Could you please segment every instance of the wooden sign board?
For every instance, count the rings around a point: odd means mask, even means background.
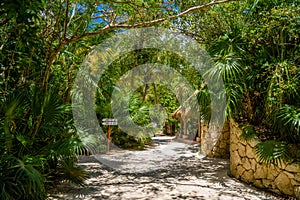
[[[118,120],[116,119],[109,118],[106,118],[102,119],[102,125],[106,125],[108,126],[107,135],[107,143],[106,152],[108,153],[110,150],[110,141],[111,127],[109,126],[114,125],[118,125]]]
[[[118,125],[118,123],[116,122],[102,122],[102,125]]]
[[[102,120],[102,125],[118,125],[118,123],[117,119],[105,118],[103,119]]]

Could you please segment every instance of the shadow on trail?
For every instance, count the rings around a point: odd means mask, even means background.
[[[274,199],[252,188],[248,187],[229,178],[227,174],[228,164],[227,160],[204,158],[200,160],[196,158],[181,158],[177,160],[172,164],[163,169],[149,171],[149,172],[134,173],[124,172],[112,169],[100,163],[92,157],[82,157],[80,161],[79,165],[86,169],[88,173],[88,177],[85,187],[65,186],[61,187],[51,199],[141,199],[229,199]]]
[[[158,140],[153,147],[143,151],[131,151],[115,152],[108,155],[101,155],[101,158],[111,162],[112,163],[101,163],[98,158],[91,156],[84,156],[79,159],[78,165],[87,170],[87,179],[84,186],[80,187],[68,184],[61,184],[48,199],[80,199],[84,200],[101,199],[125,200],[134,199],[157,199],[161,200],[166,199],[218,199],[222,200],[231,199],[237,200],[242,199],[260,200],[281,199],[241,183],[231,178],[227,175],[229,164],[229,160],[208,158],[198,155],[198,146],[179,143],[176,141]]]

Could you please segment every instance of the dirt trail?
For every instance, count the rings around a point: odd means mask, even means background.
[[[230,199],[239,200],[245,199],[254,200],[270,200],[283,199],[261,191],[232,179],[227,175],[229,165],[228,160],[206,158],[198,154],[198,146],[186,144],[166,138],[161,137],[154,140],[155,146],[143,151],[116,151],[109,154],[96,157],[81,157],[78,164],[87,170],[89,178],[86,181],[86,186],[82,187],[67,185],[60,185],[52,194],[48,199],[84,199],[88,200],[105,199],[119,200],[140,199],[155,199],[159,200],[168,199],[204,199],[213,200],[217,199],[224,200]]]

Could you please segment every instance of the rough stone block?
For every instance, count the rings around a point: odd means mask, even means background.
[[[253,184],[258,187],[260,188],[264,188],[264,187],[261,180],[259,179],[254,179]]]
[[[249,145],[247,145],[246,148],[246,156],[249,158],[255,158],[256,156],[256,155],[253,148]]]
[[[231,152],[234,151],[238,150],[238,145],[235,143],[231,143],[230,146],[230,150]]]
[[[242,163],[243,167],[247,170],[250,170],[251,168],[251,164],[248,158],[246,157],[242,159]]]
[[[267,175],[267,179],[271,180],[275,180],[275,179],[278,175],[279,173],[277,169],[270,167],[266,170],[268,170]]]
[[[251,169],[255,171],[256,171],[256,169],[257,163],[255,159],[249,159],[251,164]]]
[[[224,140],[222,143],[221,141],[220,148],[225,149],[226,149],[227,145],[227,144]]]
[[[255,179],[263,179],[267,178],[267,169],[266,167],[261,165],[257,165],[257,168],[254,174]]]
[[[243,174],[241,179],[244,181],[249,182],[251,182],[251,184],[254,180],[254,174],[253,170],[247,170],[249,171],[245,171],[244,174]]]
[[[237,173],[239,176],[243,176],[241,175],[246,171],[245,168],[240,165],[238,166],[237,167]]]
[[[240,139],[239,138],[235,132],[232,132],[230,136],[230,139],[231,143],[238,143]]]
[[[295,180],[300,182],[300,173],[296,173],[294,177]]]
[[[300,186],[300,182],[296,181],[295,179],[291,179],[291,184],[294,186]]]
[[[274,180],[262,179],[262,183],[265,188],[275,189],[275,185],[273,181]]]
[[[271,191],[277,194],[282,194],[282,192],[280,190],[276,189],[270,189]]]
[[[235,151],[231,153],[230,160],[231,165],[235,166],[239,166],[237,165],[241,164],[241,159],[238,153],[238,151]]]
[[[274,182],[277,188],[283,193],[289,195],[293,195],[294,193],[294,192],[291,182],[290,178],[285,174],[284,173],[280,173],[277,178],[276,178]]]
[[[226,131],[223,132],[223,136],[224,138],[229,140],[230,138],[230,132],[226,130]]]
[[[238,152],[241,157],[245,157],[246,155],[246,151],[245,146],[241,145],[239,145]]]
[[[236,132],[237,138],[238,136],[239,140],[243,132],[238,126],[235,130]]]
[[[294,179],[295,175],[295,174],[288,172],[284,171],[283,173],[287,175],[290,179]]]
[[[238,166],[230,165],[230,172],[234,177],[238,178],[237,171],[237,167]]]
[[[239,144],[243,144],[241,145],[246,146],[247,145],[247,141],[241,139],[239,135]]]
[[[249,146],[253,148],[260,142],[256,139],[252,139],[248,141]]]
[[[300,173],[300,164],[298,163],[294,163],[287,165],[285,168],[286,171],[291,172]]]

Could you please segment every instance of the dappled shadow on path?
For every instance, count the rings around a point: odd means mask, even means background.
[[[86,169],[88,173],[88,178],[86,181],[86,186],[82,187],[67,185],[62,185],[51,195],[50,199],[114,199],[118,200],[129,199],[215,199],[279,199],[279,198],[261,192],[253,188],[244,185],[232,179],[227,175],[228,167],[228,161],[220,159],[216,159],[204,158],[200,159],[194,156],[190,157],[181,157],[163,168],[155,169],[148,171],[135,173],[129,172],[124,172],[112,169],[100,163],[92,157],[81,157],[79,165]]]

